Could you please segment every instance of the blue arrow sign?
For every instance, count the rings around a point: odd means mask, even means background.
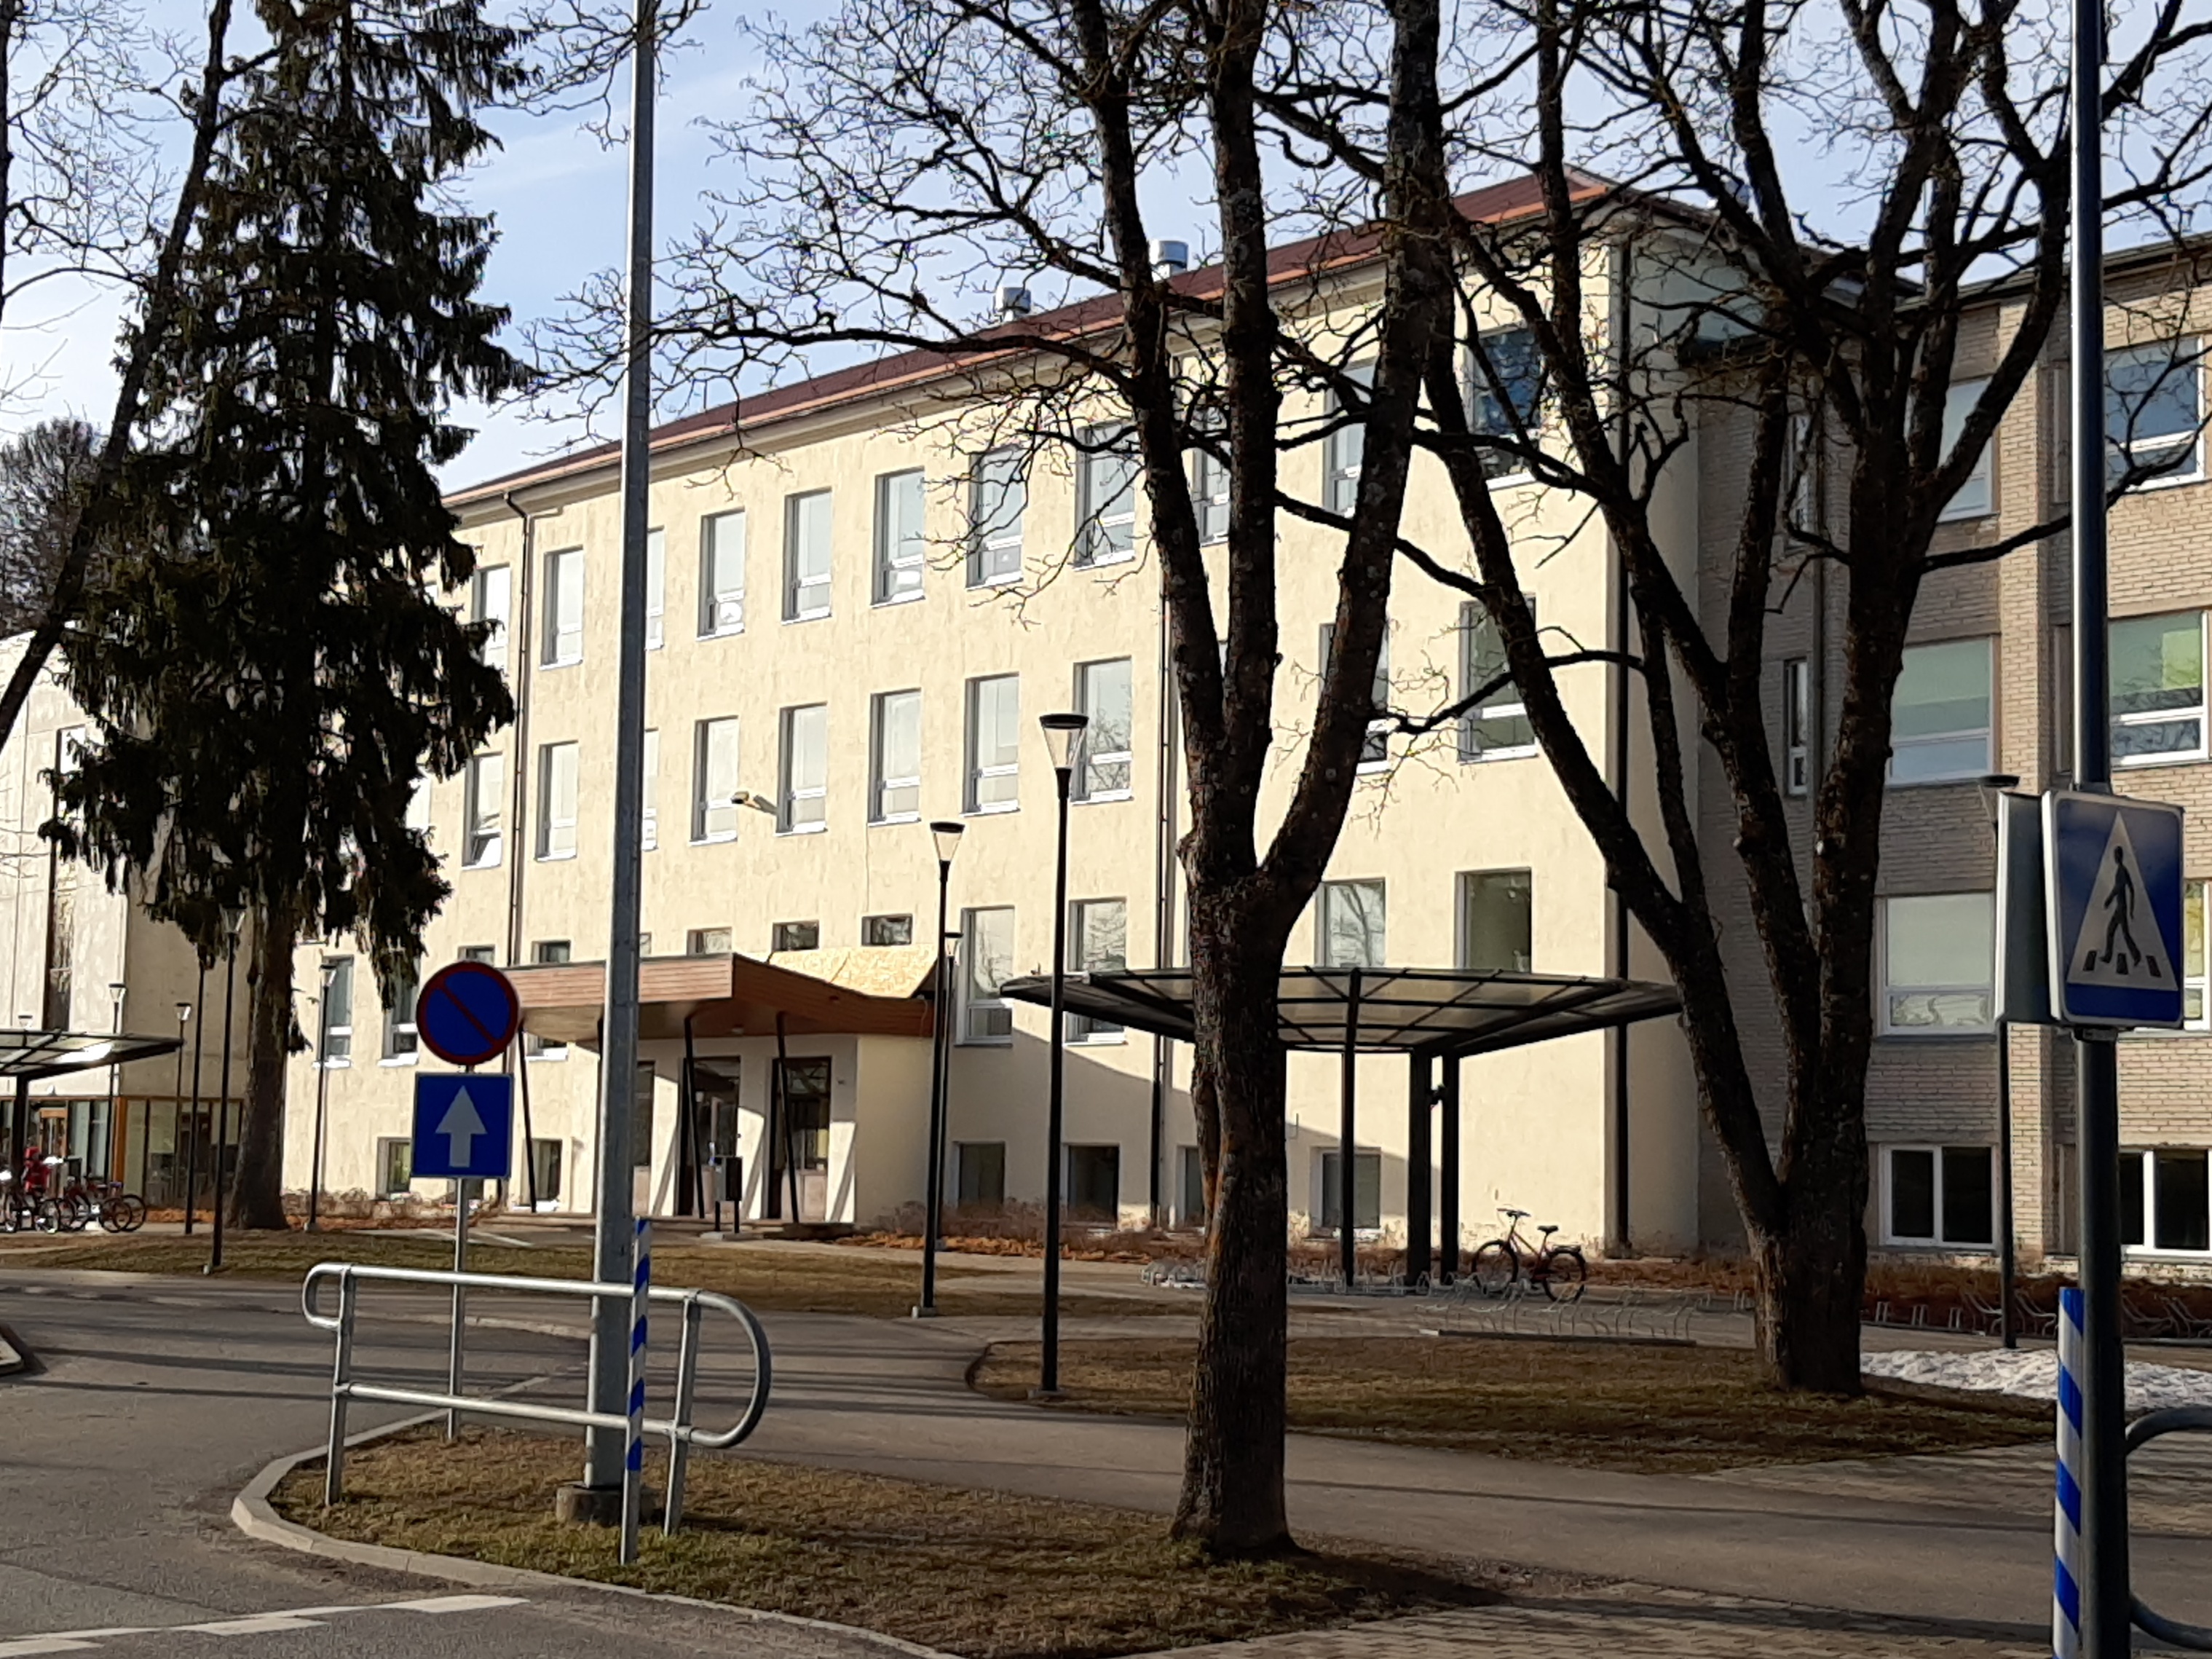
[[[513,1079],[497,1074],[422,1073],[416,1076],[413,1123],[412,1174],[419,1177],[501,1179],[508,1176],[512,1163]]]
[[[2052,1010],[2058,1023],[2075,1025],[2179,1027],[2183,1022],[2183,813],[2179,806],[2090,793],[2051,790],[2044,798]]]

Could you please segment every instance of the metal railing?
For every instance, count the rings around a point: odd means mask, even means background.
[[[2167,1408],[2148,1413],[2128,1425],[2124,1442],[2126,1451],[2130,1454],[2153,1439],[2174,1431],[2212,1431],[2212,1407],[2198,1406]],[[2140,1597],[2131,1597],[2133,1622],[2155,1638],[2179,1648],[2198,1651],[2212,1651],[2212,1629],[2166,1618],[2148,1606]]]
[[[309,1269],[301,1286],[302,1313],[311,1325],[336,1335],[324,1502],[335,1504],[342,1497],[347,1413],[353,1401],[394,1404],[479,1417],[510,1419],[624,1432],[629,1422],[625,1414],[360,1382],[352,1376],[354,1336],[360,1287],[363,1281],[629,1303],[635,1293],[629,1285],[325,1262]],[[650,1291],[651,1302],[679,1306],[682,1322],[673,1407],[668,1419],[644,1420],[645,1432],[668,1439],[670,1463],[662,1532],[672,1535],[680,1522],[688,1455],[693,1446],[715,1450],[737,1444],[752,1433],[766,1409],[771,1384],[771,1358],[766,1335],[752,1310],[729,1296],[702,1290],[655,1286]],[[754,1380],[746,1408],[735,1423],[720,1431],[704,1431],[692,1424],[702,1313],[709,1307],[726,1312],[743,1328],[750,1349]],[[332,1314],[319,1313],[317,1292],[322,1280],[337,1280],[337,1310]],[[641,1477],[633,1470],[625,1474],[625,1506],[629,1514],[628,1486]]]

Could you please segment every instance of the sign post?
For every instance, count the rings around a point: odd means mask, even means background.
[[[513,1079],[497,1074],[419,1074],[416,1080],[411,1174],[418,1177],[453,1178],[456,1186],[454,1273],[465,1273],[470,1182],[503,1177],[512,1158]],[[459,1395],[462,1377],[465,1291],[454,1286],[449,1346],[448,1394]],[[458,1434],[459,1412],[447,1412],[447,1440]]]

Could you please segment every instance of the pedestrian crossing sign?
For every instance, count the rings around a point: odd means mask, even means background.
[[[2052,1006],[2058,1022],[2071,1025],[2179,1027],[2182,1022],[2182,811],[2178,806],[2087,792],[2051,791],[2044,796]]]

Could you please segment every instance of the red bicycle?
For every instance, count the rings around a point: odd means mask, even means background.
[[[1553,1244],[1550,1237],[1559,1230],[1556,1224],[1540,1226],[1540,1242],[1534,1247],[1519,1237],[1518,1222],[1528,1217],[1528,1212],[1503,1207],[1498,1212],[1508,1221],[1507,1235],[1481,1245],[1473,1257],[1472,1275],[1480,1292],[1488,1297],[1504,1296],[1518,1283],[1541,1290],[1547,1299],[1571,1303],[1579,1300],[1585,1289],[1588,1264],[1579,1247]]]

